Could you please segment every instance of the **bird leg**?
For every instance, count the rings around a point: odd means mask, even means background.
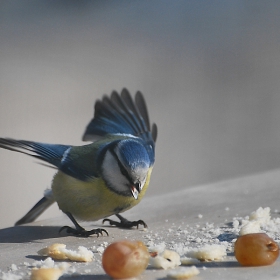
[[[103,236],[103,232],[107,234],[107,236],[109,235],[107,231],[105,229],[99,228],[88,231],[84,229],[84,228],[80,226],[71,213],[67,212],[65,212],[65,213],[73,223],[75,226],[75,228],[73,228],[68,226],[64,226],[58,231],[60,232],[64,230],[66,230],[66,232],[74,235],[80,237],[88,237],[95,234],[96,234],[98,238],[100,234],[101,235]]]
[[[134,221],[130,221],[126,219],[119,214],[114,214],[119,218],[120,222],[115,221],[110,219],[104,219],[102,223],[107,222],[109,222],[110,225],[113,225],[122,228],[132,228],[134,226],[139,227],[139,225],[143,225],[145,229],[146,227],[147,229],[147,224],[142,220]]]

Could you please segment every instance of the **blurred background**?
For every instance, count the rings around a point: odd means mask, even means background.
[[[128,1],[83,1],[40,1],[2,0],[0,6],[0,136],[53,143],[80,145],[83,132],[93,114],[93,105],[96,99],[113,90],[121,91],[126,86],[133,95],[138,90],[142,91],[148,104],[151,121],[158,123],[159,133],[156,150],[156,163],[147,196],[155,195],[193,186],[256,173],[280,167],[280,32],[280,2],[255,0],[241,1],[154,0]],[[41,198],[44,190],[50,186],[54,170],[41,166],[31,157],[0,149],[0,228],[11,226]],[[42,219],[62,214],[55,205],[43,215]]]

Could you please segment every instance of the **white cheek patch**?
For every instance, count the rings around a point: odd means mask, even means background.
[[[117,191],[129,191],[129,189],[127,186],[129,183],[125,176],[121,173],[120,169],[116,160],[109,150],[107,151],[105,155],[102,167],[102,171],[105,179],[109,185]]]

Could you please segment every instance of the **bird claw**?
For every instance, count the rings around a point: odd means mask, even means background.
[[[115,221],[110,219],[105,219],[101,222],[104,224],[104,222],[109,222],[110,225],[113,225],[120,228],[124,228],[128,229],[133,227],[136,226],[138,230],[139,226],[139,225],[143,225],[144,228],[147,228],[147,224],[142,220],[134,221],[129,221],[123,218],[120,222]]]
[[[103,232],[106,233],[107,236],[109,236],[108,232],[105,229],[99,228],[88,231],[87,232],[84,228],[78,229],[77,229],[67,226],[63,226],[59,231],[60,234],[63,230],[66,230],[66,233],[69,233],[75,235],[73,236],[82,237],[88,237],[95,234],[96,234],[98,238],[100,235],[103,236]]]

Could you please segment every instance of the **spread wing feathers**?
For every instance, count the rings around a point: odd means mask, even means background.
[[[127,89],[123,89],[120,95],[115,91],[113,91],[110,97],[105,95],[102,100],[98,100],[95,104],[94,118],[89,123],[83,136],[83,141],[94,141],[96,138],[105,136],[107,134],[130,134],[137,137],[141,137],[146,141],[156,141],[157,131],[156,125],[154,123],[151,131],[149,118],[146,104],[143,96],[141,92],[137,91],[134,102]]]
[[[157,126],[154,122],[152,125],[152,137],[154,141],[155,143],[156,141],[158,132],[157,127]]]
[[[62,158],[66,150],[72,146],[64,145],[48,144],[28,141],[22,140],[16,140],[8,138],[0,138],[0,148],[8,149],[9,150],[18,152],[29,155],[33,157],[44,161],[58,168],[59,168],[61,161]]]

